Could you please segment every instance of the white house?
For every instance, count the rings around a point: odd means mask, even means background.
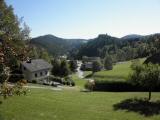
[[[47,80],[48,80],[48,76],[50,75],[50,71],[52,67],[53,66],[44,60],[42,59],[37,59],[31,60],[30,58],[30,60],[22,62],[21,64],[21,68],[24,75],[24,78],[30,82],[34,81],[33,80],[37,81],[37,83],[42,83]]]

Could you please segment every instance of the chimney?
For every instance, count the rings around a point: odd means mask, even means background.
[[[29,63],[33,62],[32,61],[31,57],[30,59],[29,57],[26,62]]]

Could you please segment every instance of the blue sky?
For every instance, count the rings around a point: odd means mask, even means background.
[[[155,33],[160,33],[160,0],[6,0],[8,4],[11,4],[14,8],[16,14],[20,17],[24,17],[24,21],[30,26],[31,30],[31,36],[34,37],[47,34],[53,34],[53,35],[65,38],[93,38],[100,34],[107,34],[118,37],[121,37],[128,34],[141,34],[143,35]]]

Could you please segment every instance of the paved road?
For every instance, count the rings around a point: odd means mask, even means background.
[[[85,80],[90,81],[94,81],[94,79],[92,78],[87,78],[89,79],[84,78],[84,73],[81,69],[80,71],[80,68],[82,64],[81,60],[80,62],[79,60],[78,63],[77,74],[79,78],[83,78]]]
[[[80,71],[80,68],[82,64],[81,60],[80,62],[79,60],[78,63],[77,74],[79,78],[84,78],[84,73],[81,69]]]

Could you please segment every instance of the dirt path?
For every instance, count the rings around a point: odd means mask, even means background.
[[[61,91],[63,89],[59,87],[53,87],[47,86],[41,87],[43,86],[34,86],[30,85],[28,86],[24,86],[25,88],[29,88],[42,89],[48,89],[56,91]]]

